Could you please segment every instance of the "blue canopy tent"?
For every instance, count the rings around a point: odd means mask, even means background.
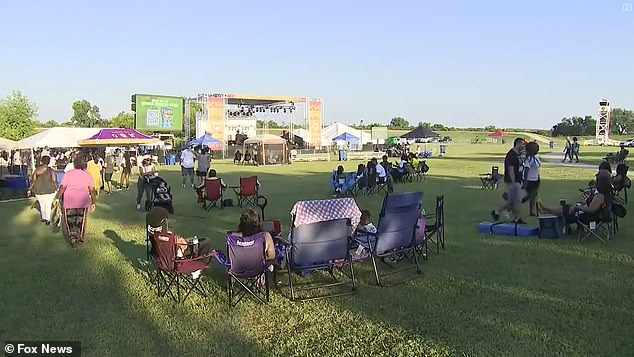
[[[358,149],[360,139],[357,137],[349,133],[345,132],[334,138],[331,140],[339,145],[344,145],[353,150]]]
[[[200,146],[209,147],[213,150],[222,150],[222,145],[223,145],[222,141],[219,140],[214,138],[208,133],[206,133],[206,134],[200,137],[187,142],[187,146],[190,147],[195,146],[193,147]]]

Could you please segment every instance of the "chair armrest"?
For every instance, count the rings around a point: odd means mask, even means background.
[[[282,237],[274,237],[274,241],[276,241],[276,240],[282,244],[283,245],[288,246],[292,245],[289,243],[291,242],[286,239]]]
[[[185,263],[183,262],[197,261],[207,259],[211,257],[215,257],[216,255],[216,253],[215,252],[211,252],[203,255],[200,255],[194,258],[181,259],[177,259],[176,262],[178,264]]]
[[[354,237],[351,238],[356,239],[357,237],[369,235],[370,236],[377,237],[377,234],[375,233],[369,232],[365,230],[360,230],[362,231],[356,231]]]

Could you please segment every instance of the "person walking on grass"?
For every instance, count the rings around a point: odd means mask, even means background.
[[[573,137],[572,140],[571,150],[570,159],[571,163],[574,157],[576,163],[580,162],[579,161],[579,156],[578,156],[580,145],[579,145],[577,137]]]
[[[113,153],[107,153],[104,164],[104,189],[107,190],[107,194],[110,195],[112,191],[112,177],[114,173],[115,163],[115,158]]]
[[[40,160],[40,166],[36,168],[31,177],[31,184],[29,190],[28,195],[34,194],[38,202],[40,207],[41,221],[47,225],[51,224],[51,215],[53,202],[55,198],[57,189],[57,183],[55,171],[49,167],[50,161],[50,156],[42,156]]]
[[[567,137],[566,140],[566,144],[564,150],[564,157],[562,161],[563,162],[565,162],[568,157],[571,163],[572,161],[572,144],[569,137]]]
[[[186,179],[188,175],[189,177],[191,186],[194,187],[194,164],[196,156],[195,152],[191,148],[187,147],[181,152],[180,156],[181,160],[182,187],[185,188],[186,186]]]
[[[522,199],[522,203],[529,201],[529,208],[530,216],[537,216],[537,207],[536,203],[540,181],[540,176],[539,171],[541,164],[537,154],[539,151],[539,145],[535,142],[526,143],[526,159],[524,162],[523,178],[524,176],[524,185],[527,195]]]
[[[506,154],[504,162],[505,203],[500,209],[491,211],[491,215],[495,221],[499,220],[501,211],[509,211],[512,220],[518,223],[524,223],[520,216],[519,208],[522,177],[520,171],[520,154],[524,148],[525,144],[524,140],[521,138],[516,138],[512,149]]]

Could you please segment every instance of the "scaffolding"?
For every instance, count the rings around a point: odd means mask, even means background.
[[[595,140],[597,145],[609,145],[610,143],[609,135],[610,127],[610,104],[608,100],[604,99],[599,102],[598,115],[596,123],[596,136]]]

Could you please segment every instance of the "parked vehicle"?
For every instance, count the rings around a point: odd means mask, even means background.
[[[634,147],[634,138],[630,139],[628,139],[621,142],[622,147],[623,146],[630,147]]]

